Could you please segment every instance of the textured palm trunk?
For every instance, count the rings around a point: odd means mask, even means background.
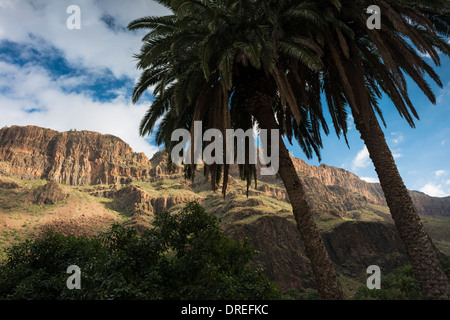
[[[296,223],[304,244],[307,257],[310,259],[317,287],[321,298],[331,300],[335,300],[344,299],[344,295],[333,264],[323,243],[320,232],[314,220],[313,215],[306,199],[305,192],[300,179],[296,171],[288,150],[280,134],[279,140],[273,143],[279,143],[279,174],[285,187],[291,203]],[[259,124],[261,129],[279,129],[271,106],[273,95],[257,86],[261,85],[262,80],[252,86],[247,82],[245,86],[248,93],[247,98],[245,102],[246,110],[255,117]],[[271,143],[268,143],[267,149],[270,155],[270,147]]]
[[[420,218],[416,212],[412,201],[399,173],[393,157],[372,108],[369,108],[369,122],[368,126],[365,125],[360,115],[353,112],[356,127],[365,143],[376,170],[390,211],[400,236],[403,241],[407,251],[408,256],[413,267],[415,277],[420,283],[424,299],[450,299],[450,283],[442,269],[430,239],[425,232]]]

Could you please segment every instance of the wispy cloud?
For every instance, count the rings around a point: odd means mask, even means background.
[[[77,0],[76,4],[81,8],[81,30],[68,30],[66,22],[70,15],[66,13],[67,7],[75,3],[71,0],[46,0],[20,1],[2,0],[0,14],[0,41],[5,40],[23,44],[32,44],[38,52],[46,42],[63,53],[64,57],[76,65],[81,65],[88,68],[109,69],[116,77],[127,76],[131,78],[136,78],[138,74],[135,65],[133,54],[138,52],[141,44],[142,33],[127,31],[125,26],[133,20],[145,16],[167,13],[166,9],[154,1],[142,0],[133,0],[131,6],[127,1],[113,0]]]
[[[347,117],[347,129],[349,130],[353,129],[354,121],[354,119],[352,115],[350,114],[348,114]]]
[[[443,187],[441,184],[437,184],[433,182],[430,182],[426,184],[419,190],[421,191],[428,195],[435,197],[442,197],[449,196],[450,194],[450,193],[444,191]]]
[[[371,162],[370,161],[369,153],[366,146],[364,146],[362,150],[360,150],[352,162],[352,168],[353,170],[357,170],[359,168],[364,168],[370,165]]]
[[[393,138],[392,137],[392,141],[394,144],[398,144],[404,141],[404,137],[402,133],[400,132],[392,132],[391,135]]]
[[[429,53],[423,53],[418,50],[417,49],[417,53],[422,57],[426,58],[431,59],[431,57]]]
[[[436,103],[439,104],[446,101],[450,98],[450,82],[449,82],[444,85],[444,86],[440,91],[436,98]]]
[[[7,125],[36,125],[62,131],[71,129],[96,131],[116,135],[128,143],[136,151],[145,153],[149,158],[157,151],[156,147],[152,146],[143,138],[139,136],[138,129],[140,121],[151,102],[145,101],[133,106],[125,93],[126,91],[117,90],[116,95],[111,99],[100,101],[85,91],[78,92],[68,91],[62,87],[68,83],[38,66],[27,65],[19,66],[0,62],[0,79],[9,79],[7,84],[3,81],[0,85],[4,92],[0,97],[0,107],[1,121],[0,126]]]
[[[438,177],[442,176],[447,174],[447,171],[445,170],[438,170],[434,172],[435,176]]]
[[[131,5],[128,1],[116,0],[77,0],[75,4],[81,8],[81,30],[71,30],[67,29],[66,20],[71,15],[66,12],[67,7],[75,3],[71,0],[0,0],[0,127],[4,125],[36,125],[62,131],[71,129],[89,130],[116,135],[130,144],[133,149],[151,156],[157,149],[138,134],[139,123],[151,103],[149,96],[144,96],[140,104],[132,105],[130,98],[131,90],[140,73],[135,66],[136,62],[132,55],[140,51],[142,32],[131,32],[126,29],[127,24],[132,20],[145,16],[167,14],[167,10],[154,1],[142,0],[133,0]]]
[[[374,177],[361,177],[359,178],[367,182],[372,183],[379,183],[379,179]]]

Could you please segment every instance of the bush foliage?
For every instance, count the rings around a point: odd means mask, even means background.
[[[130,228],[115,224],[109,231],[90,238],[83,236],[64,235],[51,231],[46,232],[43,237],[33,240],[28,240],[11,248],[0,266],[0,299],[202,299],[271,299],[279,297],[279,291],[261,272],[252,262],[256,252],[247,241],[237,242],[226,237],[220,232],[218,219],[204,210],[197,202],[189,203],[179,214],[160,213],[155,215],[153,227],[141,234]],[[81,289],[67,289],[66,282],[71,275],[65,272],[70,265],[77,265],[81,270]]]
[[[414,277],[413,269],[411,265],[406,265],[408,266],[401,267],[383,277],[381,281],[381,289],[377,290],[375,289],[371,290],[364,286],[359,287],[354,295],[353,299],[365,299],[388,300],[421,300],[422,298],[421,290],[419,282]],[[450,280],[450,262],[447,258],[441,261],[441,266],[443,267],[444,271]]]

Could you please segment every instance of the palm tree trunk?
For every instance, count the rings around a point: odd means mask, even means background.
[[[283,182],[290,200],[298,229],[305,247],[306,254],[311,262],[315,279],[319,294],[323,299],[336,300],[344,299],[344,295],[333,264],[323,243],[320,232],[314,220],[313,215],[306,199],[305,192],[302,183],[294,166],[288,150],[285,145],[281,135],[279,137],[279,174]],[[271,130],[272,129],[279,129],[271,106],[273,95],[266,91],[256,90],[254,86],[251,94],[249,95],[245,102],[246,110],[255,117],[259,124],[261,129]],[[267,145],[268,155],[271,152],[270,147],[271,143]]]
[[[369,124],[366,126],[360,114],[353,112],[356,127],[365,143],[376,170],[390,211],[400,236],[406,248],[407,253],[413,268],[416,279],[420,282],[423,296],[426,299],[450,299],[450,282],[442,269],[431,241],[424,230],[423,225],[420,218],[416,212],[412,201],[407,189],[404,184],[398,170],[391,152],[388,146],[384,135],[375,116],[373,109],[369,107]]]

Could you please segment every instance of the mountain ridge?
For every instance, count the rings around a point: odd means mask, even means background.
[[[199,172],[193,181],[184,179],[183,168],[176,166],[174,171],[169,171],[166,163],[168,155],[161,149],[150,160],[144,154],[134,152],[127,143],[116,137],[89,131],[70,131],[62,132],[33,126],[0,128],[0,236],[14,234],[20,238],[39,235],[41,231],[51,228],[64,233],[89,234],[105,228],[112,223],[119,222],[143,232],[152,222],[153,213],[166,210],[176,211],[189,201],[199,201],[207,210],[220,218],[222,228],[226,234],[236,239],[249,238],[252,244],[260,253],[258,261],[268,276],[286,290],[293,288],[300,290],[315,287],[310,264],[305,255],[301,237],[297,230],[288,197],[282,183],[274,176],[259,176],[257,187],[251,186],[247,195],[246,183],[240,180],[236,165],[230,168],[228,192],[225,199],[221,193],[212,191],[209,181]],[[303,160],[292,157],[296,170],[304,183],[307,197],[330,255],[338,270],[352,285],[370,264],[379,264],[384,273],[408,262],[403,246],[397,234],[380,185],[364,181],[351,172],[324,164],[312,167]],[[415,205],[441,255],[450,253],[450,198],[434,198],[415,191],[410,191]],[[5,246],[14,242],[9,239],[0,244]]]
[[[167,168],[164,162],[165,158],[163,150],[156,152],[150,160],[144,153],[134,152],[128,144],[116,136],[84,130],[59,132],[55,130],[33,126],[14,126],[0,128],[0,161],[10,162],[14,173],[26,179],[39,178],[47,179],[70,185],[84,185],[124,183],[131,177],[137,180],[158,176],[167,173]],[[359,193],[375,203],[382,205],[386,204],[380,184],[367,182],[363,180],[353,173],[344,169],[327,165],[323,163],[318,166],[310,165],[303,160],[291,156],[295,167],[300,176],[318,179],[324,186],[333,186],[337,185]],[[410,190],[414,203],[425,202],[417,205],[417,209],[421,214],[438,215],[448,215],[450,211],[450,197],[432,197],[419,191]],[[274,176],[258,176],[261,181],[274,181]],[[437,200],[439,205],[434,208],[432,202]],[[109,151],[99,154],[97,150],[104,150]],[[91,148],[78,148],[87,144]]]

